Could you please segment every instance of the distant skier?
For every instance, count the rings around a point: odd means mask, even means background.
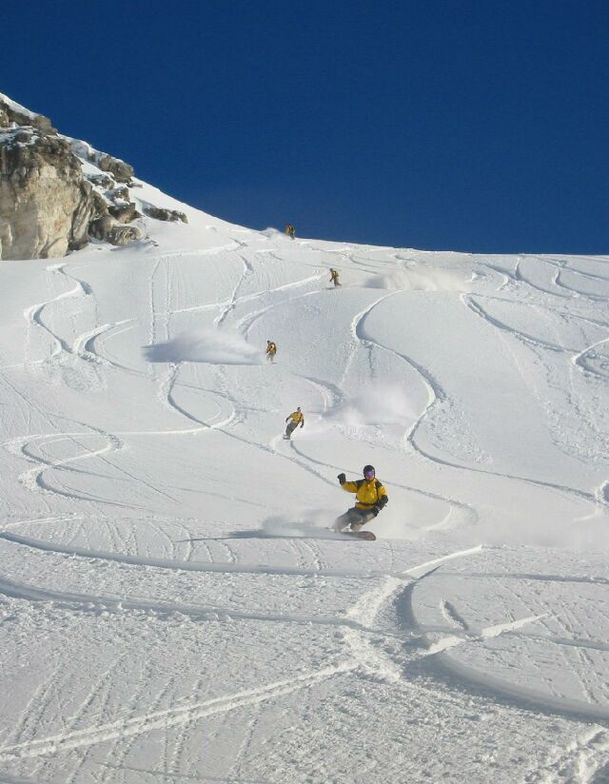
[[[270,340],[267,340],[267,345],[265,353],[269,361],[274,362],[275,357],[277,352],[277,347],[276,343]]]
[[[292,223],[288,223],[285,228],[285,232],[293,241],[295,238],[295,227]]]
[[[293,431],[298,427],[299,424],[302,429],[304,426],[304,416],[301,411],[301,407],[297,407],[296,411],[292,412],[286,419],[287,424],[286,431],[284,437],[289,440]]]
[[[388,498],[386,490],[380,481],[375,478],[375,470],[373,466],[367,464],[363,469],[364,479],[347,482],[345,473],[339,474],[337,478],[343,490],[356,494],[355,506],[335,520],[334,529],[341,532],[348,525],[351,531],[358,532],[364,524],[375,518],[388,502]]]
[[[334,285],[336,287],[341,285],[339,279],[339,275],[338,271],[332,268],[330,268],[330,276],[331,274],[330,280]]]

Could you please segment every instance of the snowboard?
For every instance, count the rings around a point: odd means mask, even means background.
[[[341,532],[345,535],[369,541],[376,541],[376,536],[372,531],[366,530],[362,530],[358,531],[347,531]]]

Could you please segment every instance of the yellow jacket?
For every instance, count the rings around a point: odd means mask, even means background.
[[[304,416],[301,412],[297,411],[293,411],[286,419],[286,423],[289,418],[293,422],[297,424],[302,423],[303,426],[304,424]]]
[[[356,508],[364,509],[368,509],[374,506],[382,496],[388,497],[386,490],[379,480],[375,479],[368,481],[364,479],[351,482],[345,482],[341,485],[342,489],[348,492],[356,494]]]

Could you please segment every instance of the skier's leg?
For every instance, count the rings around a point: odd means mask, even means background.
[[[357,513],[357,516],[353,515],[351,524],[350,525],[350,529],[355,532],[359,531],[368,521],[374,518],[374,515],[371,510],[364,510],[354,509],[353,511]]]
[[[350,525],[357,518],[353,516],[356,511],[354,508],[348,510],[342,515],[337,518],[334,524],[334,528],[336,531],[340,531],[344,528]]]

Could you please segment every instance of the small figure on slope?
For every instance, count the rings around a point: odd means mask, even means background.
[[[343,490],[356,494],[355,506],[336,519],[334,526],[335,531],[341,531],[348,525],[352,532],[358,532],[364,524],[375,518],[388,502],[387,491],[380,481],[376,479],[374,466],[366,465],[363,469],[364,479],[347,482],[345,473],[339,474],[337,478]]]
[[[292,223],[288,223],[285,228],[285,232],[293,241],[295,238],[295,227]]]
[[[270,340],[267,340],[267,344],[265,353],[268,360],[272,362],[274,361],[275,356],[277,352],[277,348],[276,343]]]
[[[341,285],[339,279],[339,274],[337,270],[332,268],[330,268],[330,276],[331,274],[330,280],[334,285],[336,287]]]
[[[287,424],[286,431],[284,437],[289,440],[291,437],[292,432],[296,429],[299,424],[302,429],[304,426],[304,416],[301,411],[301,407],[297,407],[296,411],[292,412],[286,419]]]

